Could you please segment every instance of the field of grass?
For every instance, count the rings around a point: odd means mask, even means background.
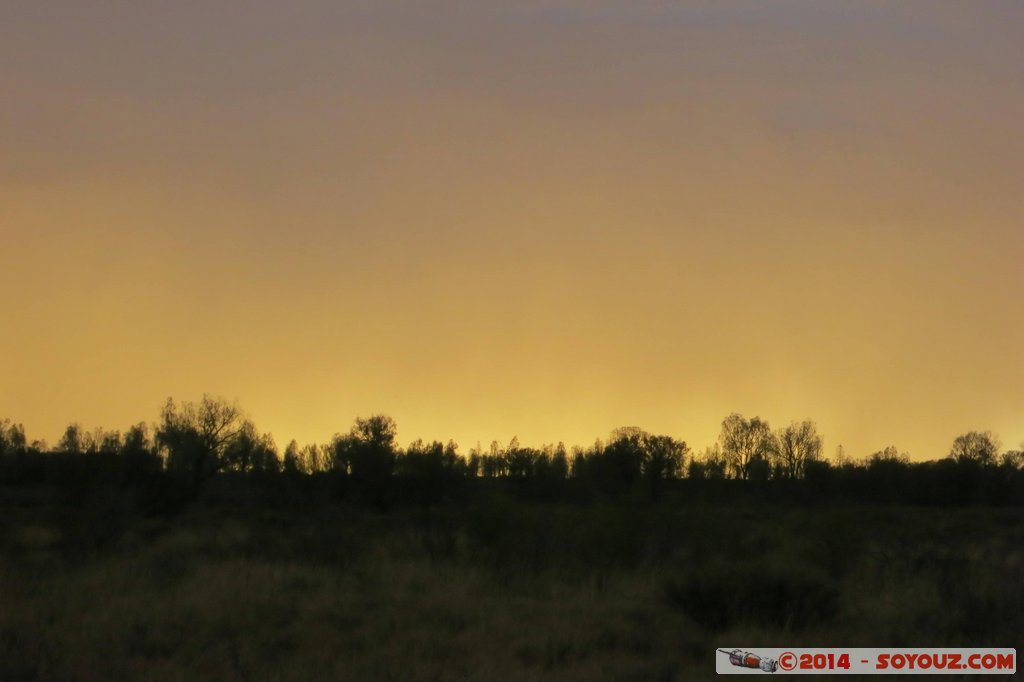
[[[1024,512],[1014,508],[831,507],[749,503],[717,504],[539,503],[498,496],[457,505],[375,512],[337,503],[306,503],[301,509],[249,499],[205,498],[170,516],[125,512],[128,502],[69,504],[26,493],[7,492],[2,500],[0,579],[0,681],[219,680],[680,680],[713,678],[715,647],[820,646],[1014,646],[1024,640]]]

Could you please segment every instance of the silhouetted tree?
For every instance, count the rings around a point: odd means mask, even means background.
[[[70,454],[100,454],[115,455],[121,452],[121,437],[118,431],[107,431],[101,428],[97,428],[91,432],[85,431],[79,423],[72,423],[66,429],[57,446],[58,451]]]
[[[153,475],[161,471],[162,463],[149,436],[148,426],[141,422],[128,429],[123,438],[121,445],[121,453],[129,479]]]
[[[1020,470],[1020,469],[1024,468],[1024,444],[1021,445],[1022,450],[1011,450],[1004,453],[1001,458],[1001,465],[1007,468]]]
[[[688,451],[687,445],[668,436],[653,435],[637,427],[622,427],[612,432],[607,445],[596,442],[593,447],[585,451],[577,451],[573,458],[572,476],[588,478],[605,492],[614,493],[629,489],[642,480],[646,482],[647,489],[652,496],[658,496],[663,481],[678,478],[682,473],[685,456]]]
[[[803,472],[803,476],[808,483],[813,486],[814,490],[819,493],[826,492],[833,479],[834,469],[829,461],[822,459],[812,459],[805,462]]]
[[[815,424],[810,419],[799,423],[795,422],[778,430],[776,437],[776,460],[782,476],[790,479],[803,477],[807,462],[819,460],[823,449],[823,439],[817,432]]]
[[[242,425],[236,437],[226,446],[223,456],[223,468],[227,470],[246,473],[254,472],[267,473],[273,473],[279,470],[279,462],[276,446],[271,435],[267,434],[260,435],[251,421],[245,420]]]
[[[535,464],[540,453],[531,448],[525,447],[521,447],[517,437],[513,437],[504,453],[504,458],[506,469],[507,477],[523,479],[530,478],[534,475]]]
[[[357,493],[365,498],[379,501],[394,470],[396,458],[395,442],[397,433],[395,422],[389,417],[384,415],[375,415],[365,419],[358,418],[348,434],[336,436],[332,446],[335,470],[341,472],[349,478]]]
[[[7,455],[15,455],[24,453],[27,449],[25,433],[23,425],[13,423],[8,419],[0,420],[0,456]]]
[[[983,432],[971,431],[956,438],[950,451],[949,457],[962,462],[974,462],[985,465],[996,463],[1000,447],[998,439],[990,432]]]
[[[643,441],[645,456],[643,464],[643,473],[646,478],[656,480],[665,480],[678,478],[682,475],[686,454],[690,451],[686,443],[666,435],[652,435],[648,434]]]
[[[64,433],[56,446],[58,451],[71,454],[80,454],[85,452],[85,437],[81,425],[77,423],[72,423],[67,426]]]
[[[139,452],[152,450],[152,446],[147,425],[143,422],[140,422],[130,428],[125,434],[123,441],[122,448],[124,452],[134,451]]]
[[[906,495],[908,491],[911,471],[909,454],[905,453],[900,453],[894,445],[885,448],[870,455],[867,460],[866,475],[867,487],[864,494],[882,501],[895,501]]]
[[[326,445],[311,444],[304,446],[301,450],[301,459],[305,470],[311,473],[320,473],[330,471],[333,467],[333,453],[332,446]]]
[[[741,414],[733,413],[723,420],[720,436],[721,451],[734,477],[745,479],[750,477],[751,463],[758,459],[758,467],[762,461],[766,462],[775,450],[774,438],[768,423],[757,417],[747,420]]]
[[[687,477],[696,480],[713,479],[722,479],[726,477],[727,471],[727,463],[721,452],[720,447],[717,443],[707,447],[699,457],[692,458],[687,467]]]
[[[227,465],[227,452],[237,440],[241,438],[247,423],[239,407],[205,394],[199,403],[186,402],[179,407],[169,398],[162,411],[161,422],[156,433],[156,442],[167,451],[167,469],[188,477],[197,486]]]
[[[290,441],[285,450],[283,458],[283,471],[287,474],[296,474],[305,471],[302,465],[300,449],[297,441],[293,439]]]
[[[909,463],[910,459],[908,452],[900,453],[895,446],[890,445],[885,448],[870,455],[867,461],[869,467],[874,466],[883,466],[891,463],[905,465]]]
[[[572,450],[572,455],[570,461],[570,469],[569,474],[571,478],[581,479],[585,477],[587,468],[587,450],[580,446],[574,446]]]
[[[489,478],[496,478],[508,475],[508,462],[506,456],[506,452],[497,440],[491,442],[489,451],[481,457],[481,472],[484,477]]]
[[[646,434],[643,440],[644,454],[642,469],[642,474],[647,484],[650,495],[654,498],[659,497],[664,481],[678,479],[684,471],[685,456],[689,451],[687,444],[683,441],[676,440],[666,435],[654,435]]]
[[[795,422],[773,433],[765,421],[732,413],[723,422],[719,442],[688,461],[687,443],[630,426],[613,431],[607,443],[598,440],[589,448],[574,447],[570,456],[563,443],[536,448],[522,446],[515,437],[505,449],[495,440],[485,454],[478,445],[464,458],[455,443],[414,441],[404,452],[396,449],[396,424],[383,414],[356,420],[349,432],[335,437],[331,444],[299,446],[293,439],[284,452],[284,469],[294,475],[336,471],[342,489],[363,502],[417,501],[430,503],[444,499],[469,499],[462,494],[477,476],[514,479],[515,485],[479,484],[483,491],[502,489],[543,501],[567,494],[578,500],[592,499],[595,490],[612,494],[645,492],[656,498],[667,481],[681,477],[685,468],[691,480],[737,477],[753,481],[805,478],[807,485],[787,485],[780,489],[806,500],[809,494],[916,504],[1020,503],[1024,498],[1024,450],[1011,450],[999,455],[999,441],[989,432],[967,432],[955,440],[949,456],[937,462],[910,463],[909,455],[889,446],[862,460],[849,460],[839,445],[834,465],[821,459],[822,439],[812,421]],[[0,419],[0,480],[4,484],[55,485],[76,504],[88,494],[116,501],[124,484],[145,485],[147,494],[183,500],[174,481],[170,485],[155,478],[165,470],[198,484],[223,469],[243,473],[280,471],[281,463],[271,435],[259,433],[235,406],[205,395],[201,402],[178,405],[168,399],[151,440],[146,424],[140,422],[126,431],[85,430],[77,423],[69,424],[52,453],[41,440],[27,445],[23,426]],[[285,491],[313,491],[334,477],[317,476],[303,483],[288,482]],[[741,487],[707,485],[717,495]]]
[[[88,447],[88,451],[108,455],[117,455],[121,453],[122,449],[122,440],[119,431],[106,431],[102,429],[96,429],[89,440]]]
[[[478,443],[476,447],[472,448],[466,461],[466,476],[469,478],[476,478],[481,475],[482,471],[483,457],[479,443]]]
[[[444,446],[438,440],[426,445],[421,439],[410,444],[404,453],[399,454],[396,469],[396,474],[408,479],[413,484],[409,494],[421,503],[430,503],[440,501],[450,492],[455,481],[465,474],[464,460],[459,456],[457,443],[450,441]]]
[[[540,477],[549,480],[563,480],[569,477],[569,462],[565,444],[560,442],[555,446],[546,446],[542,451],[542,457],[539,464],[540,470],[536,473]]]
[[[607,445],[601,450],[595,450],[589,455],[587,463],[588,475],[605,492],[614,493],[626,490],[639,480],[643,472],[643,464],[645,456],[644,439],[647,434],[637,427],[623,427],[613,431]]]

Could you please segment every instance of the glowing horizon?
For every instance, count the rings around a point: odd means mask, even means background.
[[[817,423],[830,457],[838,445],[857,458],[892,445],[920,460],[943,456],[961,432],[990,429],[1011,449],[1024,441],[1024,279],[1024,133],[1023,47],[1017,35],[1024,13],[1019,3],[699,2],[686,3],[550,0],[515,3],[322,2],[221,4],[214,7],[59,2],[0,9],[0,71],[7,95],[0,109],[0,283],[6,296],[0,413],[53,444],[70,421],[113,430],[155,420],[166,397],[193,401],[208,393],[235,400],[278,444],[324,442],[358,416],[384,412],[397,420],[400,442],[453,438],[465,450],[493,440],[587,445],[626,424],[682,438],[696,451],[716,440],[722,419],[732,411],[765,418],[776,428],[807,417]]]

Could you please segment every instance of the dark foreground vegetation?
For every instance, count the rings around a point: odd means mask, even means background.
[[[326,446],[289,446],[283,456],[230,405],[206,401],[165,408],[160,424],[114,435],[71,428],[55,449],[26,443],[23,430],[5,421],[0,432],[0,680],[682,680],[714,677],[714,649],[723,646],[1015,646],[1024,639],[1024,480],[1018,451],[1001,453],[990,434],[966,434],[954,443],[950,458],[913,465],[892,449],[858,462],[821,460],[821,441],[809,421],[774,432],[756,419],[728,416],[719,446],[694,458],[682,441],[625,428],[587,449],[500,447],[461,456],[454,445],[419,443],[398,449],[393,422],[382,416],[361,420]]]

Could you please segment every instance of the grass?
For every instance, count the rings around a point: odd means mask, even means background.
[[[210,680],[710,680],[717,646],[1013,646],[1024,639],[1024,513],[1014,509],[718,507],[539,504],[497,499],[468,506],[376,514],[338,505],[313,506],[301,512],[250,505],[198,504],[175,518],[130,518],[91,539],[81,523],[70,523],[48,505],[5,504],[0,572],[0,679],[7,681]]]

